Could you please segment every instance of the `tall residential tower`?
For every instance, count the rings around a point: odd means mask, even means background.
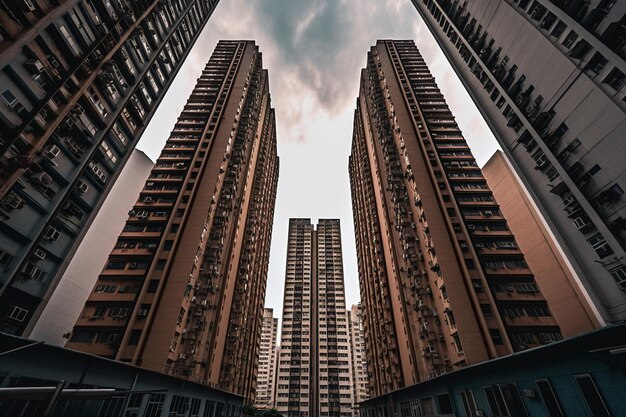
[[[66,0],[62,1],[1,1],[0,9],[0,331],[28,337],[59,282],[66,267],[172,81],[219,0],[115,0]]]
[[[260,344],[259,363],[256,378],[257,382],[255,402],[256,408],[274,408],[275,388],[276,377],[275,372],[276,350],[278,318],[273,317],[273,309],[264,308],[262,330]]]
[[[262,67],[261,55],[253,41],[220,41],[202,73],[144,187],[76,325],[67,346],[76,349],[213,385],[253,400],[262,324],[271,234],[278,176],[278,164],[274,110],[270,106],[268,74]]]
[[[369,398],[369,386],[367,366],[367,360],[365,346],[365,341],[363,321],[363,309],[361,303],[352,306],[348,313],[348,325],[350,337],[350,348],[352,372],[352,382],[353,396],[355,404],[364,401]]]
[[[339,219],[320,219],[316,229],[309,219],[290,219],[280,352],[278,360],[276,406],[277,410],[286,417],[314,416],[329,417],[339,417],[352,416],[353,405],[349,351],[350,345],[345,304],[340,226]]]
[[[375,396],[478,362],[560,339],[561,333],[533,276],[435,81],[413,42],[384,40],[372,47],[367,57],[367,66],[361,73],[360,91],[355,114],[352,150],[349,163],[361,293],[371,394]]]
[[[624,141],[626,120],[626,2],[611,0],[568,1],[560,0],[495,0],[475,1],[445,0],[413,0],[414,4],[477,105],[564,251],[581,285],[595,304],[597,319],[612,323],[626,319],[626,200],[624,193],[626,178],[626,145]]]

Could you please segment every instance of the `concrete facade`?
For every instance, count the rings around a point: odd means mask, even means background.
[[[340,227],[338,219],[320,219],[316,229],[309,219],[290,219],[280,351],[278,362],[276,398],[276,408],[284,417],[353,417],[353,398],[350,353],[350,337],[348,333],[348,316],[345,307],[345,299]]]
[[[376,396],[479,362],[561,339],[562,334],[479,168],[426,64],[412,41],[380,40],[368,53],[367,66],[362,72],[349,165],[360,284],[371,396]]]
[[[254,400],[271,236],[279,169],[277,152],[275,118],[270,99],[268,73],[262,66],[262,56],[253,41],[220,41],[202,73],[133,209],[68,341],[69,347],[215,386]]]
[[[562,255],[562,250],[549,232],[541,215],[502,152],[498,150],[483,167],[482,172],[496,199],[518,244],[535,276],[536,281],[549,304],[551,311],[560,327],[564,337],[570,337],[590,331],[600,326],[591,301],[582,290],[566,259]]]
[[[273,408],[275,400],[275,368],[277,333],[278,319],[273,316],[273,310],[265,307],[264,311],[260,345],[259,362],[257,374],[256,378],[257,382],[255,405],[258,408]]]
[[[366,356],[362,306],[359,304],[352,306],[348,313],[348,322],[350,337],[350,350],[352,371],[353,391],[353,396],[355,404],[363,401],[369,398],[367,360]]]
[[[149,1],[67,0],[62,2],[38,1],[0,2],[0,318],[0,331],[23,336],[31,332],[60,281],[66,268],[158,106],[216,6],[219,0],[169,1]]]
[[[51,297],[34,327],[29,337],[35,340],[41,340],[53,345],[62,346],[68,341],[63,337],[71,331],[85,304],[103,267],[125,224],[128,211],[131,210],[154,164],[143,152],[135,149],[120,175],[119,180],[115,183],[76,252],[70,261],[57,288]]]
[[[441,0],[413,0],[414,4],[494,133],[502,148],[560,244],[581,285],[581,291],[587,292],[598,312],[596,319],[605,322],[617,322],[626,319],[626,199],[623,194],[626,177],[624,132],[626,128],[626,54],[623,41],[626,37],[626,3],[600,0],[560,2],[547,0],[531,1],[491,0],[476,2]]]

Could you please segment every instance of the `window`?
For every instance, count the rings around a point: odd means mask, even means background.
[[[165,399],[166,395],[159,393],[151,393],[149,397],[145,412],[144,417],[157,417],[161,416],[162,409]]]
[[[558,21],[558,22],[553,29],[551,33],[551,36],[553,36],[557,38],[559,38],[565,30],[566,28],[566,24],[561,21]]]
[[[616,90],[620,90],[626,81],[626,76],[621,71],[616,68],[614,68],[602,82],[609,85]]]
[[[9,309],[9,314],[8,312],[7,317],[14,320],[19,322],[23,322],[26,318],[28,314],[28,310],[22,308],[18,306],[11,306]]]
[[[150,293],[155,293],[157,289],[159,284],[159,280],[152,279],[151,281],[150,279],[149,286],[147,292]]]
[[[10,108],[14,108],[19,102],[17,98],[13,95],[11,91],[7,89],[1,94],[2,98],[5,102]]]
[[[112,131],[115,136],[123,145],[127,145],[128,144],[128,140],[122,131],[121,127],[116,122],[112,127],[111,131]]]
[[[591,376],[589,375],[578,375],[574,377],[586,404],[588,409],[593,417],[611,417],[611,416]]]
[[[547,305],[544,305],[538,304],[536,305],[530,305],[525,307],[526,312],[528,316],[533,317],[546,317],[550,316],[550,312]]]
[[[115,154],[111,149],[109,145],[106,141],[102,141],[100,147],[101,147],[101,151],[106,157],[110,163],[115,164],[117,160],[117,156]]]
[[[80,49],[79,49],[71,35],[66,26],[63,25],[58,28],[65,39],[70,48],[72,49],[75,54],[80,54]]]
[[[97,285],[95,289],[95,293],[111,293],[115,292],[117,286],[115,285]]]
[[[170,411],[167,417],[181,417],[186,416],[189,409],[189,397],[183,397],[178,395],[174,395],[172,399],[172,403],[170,405]]]
[[[503,396],[510,415],[512,417],[528,417],[523,401],[515,384],[500,385],[500,390]]]
[[[605,66],[608,61],[607,60],[603,55],[598,52],[596,52],[584,69],[589,70],[595,75],[599,73],[600,73]]]
[[[81,331],[77,331],[72,334],[72,335],[70,339],[70,342],[75,343],[92,343],[94,338],[95,334],[91,332]]]
[[[97,307],[94,311],[92,315],[92,318],[96,319],[97,318],[104,318],[107,308],[105,307]]]
[[[421,407],[424,415],[433,415],[437,414],[434,405],[433,399],[431,398],[422,398],[424,399],[420,399]]]
[[[626,290],[626,266],[622,266],[624,265],[618,267],[611,270],[610,271],[610,272],[612,276],[623,291]]]
[[[482,304],[480,305],[482,313],[486,317],[492,317],[493,315],[493,313],[490,305],[488,304]]]
[[[497,329],[489,329],[489,332],[493,342],[496,345],[502,345],[504,344],[499,330]]]
[[[133,329],[131,332],[128,343],[128,345],[133,346],[137,345],[141,334],[141,329]]]
[[[596,253],[601,259],[613,253],[613,251],[608,244],[605,239],[600,233],[597,233],[587,240],[592,247]]]
[[[577,138],[576,138],[569,144],[567,148],[569,151],[573,151],[578,148],[581,145],[581,141]]]
[[[463,409],[464,407],[466,417],[475,417],[477,409],[474,398],[472,390],[464,390],[460,392],[461,397],[463,404]]]
[[[492,413],[493,417],[510,417],[505,404],[502,394],[497,386],[493,386],[491,387],[485,387],[484,390],[488,401],[489,407]]]
[[[588,174],[588,175],[592,176],[596,174],[602,168],[597,164],[596,164],[591,168],[589,169]]]
[[[437,395],[437,401],[439,408],[439,413],[442,414],[453,414],[452,404],[451,403],[450,398],[448,393],[444,394]]]
[[[578,34],[573,30],[571,30],[566,37],[562,43],[562,45],[568,48],[570,48],[578,37]]]
[[[539,380],[535,380],[542,399],[550,417],[564,417],[557,399],[549,381],[546,379]]]

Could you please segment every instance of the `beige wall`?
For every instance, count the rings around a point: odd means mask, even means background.
[[[497,151],[484,166],[482,171],[506,219],[529,265],[542,292],[547,300],[552,313],[560,326],[564,337],[571,337],[598,328],[599,324],[586,297],[559,250],[557,241],[553,240],[543,223],[541,216],[530,201],[526,191],[513,172],[511,167],[501,151]]]

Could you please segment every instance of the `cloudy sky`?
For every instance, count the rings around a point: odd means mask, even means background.
[[[155,161],[202,69],[219,39],[254,39],[262,52],[264,67],[268,69],[273,106],[276,110],[280,170],[266,302],[267,307],[274,308],[276,317],[281,317],[288,223],[289,217],[341,218],[347,305],[359,302],[359,294],[348,171],[353,116],[358,90],[360,70],[365,64],[367,52],[377,39],[389,38],[414,40],[433,73],[480,165],[484,164],[495,150],[498,144],[409,0],[222,0],[208,23],[141,140],[138,146]]]

